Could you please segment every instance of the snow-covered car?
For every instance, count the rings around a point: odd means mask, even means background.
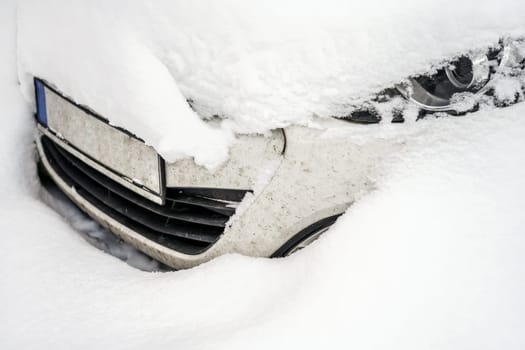
[[[323,139],[321,130],[304,126],[289,126],[283,129],[276,129],[266,136],[238,135],[227,161],[212,171],[189,159],[167,162],[137,135],[113,126],[104,118],[88,107],[75,103],[75,96],[65,96],[57,85],[35,77],[38,135],[36,142],[40,161],[45,171],[71,200],[95,220],[146,254],[176,269],[189,268],[226,253],[238,253],[251,256],[270,257],[286,256],[307,245],[324,233],[369,185],[367,175],[373,166],[396,151],[390,144],[377,142],[372,145],[347,144],[344,139]],[[396,85],[381,91],[361,105],[348,106],[348,114],[333,117],[333,122],[344,128],[349,123],[401,123],[420,119],[430,115],[463,115],[486,107],[503,107],[523,100],[525,81],[523,76],[525,48],[521,40],[505,39],[492,47],[453,58],[425,75],[415,75]]]

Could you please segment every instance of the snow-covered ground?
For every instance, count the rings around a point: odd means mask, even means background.
[[[64,219],[40,200],[31,140],[34,130],[31,108],[24,100],[17,82],[15,10],[11,1],[0,2],[0,63],[0,101],[3,136],[0,140],[0,213],[1,251],[0,256],[0,349],[85,349],[100,348],[123,349],[165,348],[188,349],[300,348],[419,349],[521,349],[525,348],[525,192],[525,103],[505,109],[483,111],[460,118],[425,119],[398,132],[393,125],[376,134],[368,129],[359,137],[403,139],[407,147],[384,165],[382,175],[375,178],[375,190],[355,204],[330,232],[310,248],[284,260],[255,259],[241,256],[225,256],[191,270],[165,273],[144,273],[90,246]],[[496,13],[502,20],[506,17],[497,9]]]

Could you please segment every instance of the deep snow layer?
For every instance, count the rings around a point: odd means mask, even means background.
[[[522,154],[525,144],[525,104],[504,110],[456,119],[429,120],[419,124],[419,132],[406,140],[408,149],[392,162],[385,177],[377,183],[377,190],[357,203],[327,235],[311,247],[286,260],[271,260],[226,256],[192,270],[161,274],[148,274],[135,270],[86,244],[59,216],[29,194],[0,200],[1,211],[0,232],[5,233],[0,268],[0,298],[2,305],[0,316],[0,348],[7,349],[51,348],[55,349],[86,348],[137,349],[141,348],[226,349],[301,347],[307,349],[329,348],[392,349],[522,349],[525,345],[525,300],[524,248],[525,168]]]
[[[262,132],[291,123],[307,124],[314,116],[344,115],[349,105],[417,73],[425,73],[435,64],[473,49],[495,45],[500,37],[506,35],[525,35],[525,3],[517,0],[425,0],[377,0],[359,1],[337,0],[176,0],[142,1],[136,0],[54,1],[21,0],[18,17],[19,76],[27,99],[32,100],[32,75],[45,78],[78,101],[91,107],[115,124],[125,127],[143,138],[169,160],[184,156],[194,156],[198,163],[213,167],[226,158],[227,147],[233,140],[230,130],[245,132]],[[202,118],[217,115],[229,118],[218,128],[203,123],[184,100],[190,98]]]
[[[525,103],[503,110],[484,111],[461,118],[429,119],[403,127],[389,126],[379,137],[406,141],[406,149],[386,165],[384,175],[376,179],[376,191],[358,202],[326,236],[311,247],[286,260],[253,259],[237,256],[226,256],[192,270],[165,274],[147,274],[134,269],[90,246],[59,216],[38,200],[31,139],[34,128],[30,107],[22,101],[15,75],[14,7],[0,1],[0,104],[2,108],[3,136],[0,140],[0,162],[4,165],[0,174],[0,231],[3,235],[0,258],[0,349],[84,349],[101,348],[122,349],[165,348],[188,349],[302,348],[417,349],[523,349],[525,345],[525,259],[523,253],[525,249],[525,163],[522,158],[525,147]],[[348,141],[356,142],[363,137],[374,139],[379,134],[366,130]]]

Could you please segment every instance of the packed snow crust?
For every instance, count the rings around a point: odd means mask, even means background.
[[[0,231],[3,235],[0,258],[0,349],[145,349],[247,349],[289,348],[318,349],[496,349],[517,350],[525,348],[525,254],[525,158],[525,103],[502,109],[488,109],[460,118],[427,119],[400,127],[388,124],[379,129],[354,127],[347,135],[349,143],[380,138],[406,144],[401,152],[382,166],[384,172],[370,175],[377,189],[359,201],[321,240],[290,258],[279,260],[257,259],[227,255],[192,270],[169,273],[143,273],[88,245],[62,217],[40,201],[34,158],[32,105],[22,97],[17,81],[15,6],[10,0],[0,2],[0,105],[2,109],[3,136],[0,140],[0,214]],[[115,88],[110,94],[95,94],[95,86],[81,85],[44,57],[50,76],[70,94],[98,104],[93,108],[122,111],[131,107],[117,103],[121,90]],[[500,16],[497,25],[483,27],[478,37],[490,42],[500,34],[495,30],[512,23],[521,2],[497,2],[491,10],[481,2],[444,3],[461,12],[471,5],[471,11],[483,18]],[[99,3],[106,11],[78,7],[77,21],[104,13],[116,20],[131,10],[123,5],[116,14],[114,2]],[[468,35],[456,36],[457,47],[445,52],[431,39],[425,49],[443,57],[479,42]],[[49,2],[49,8],[34,0],[32,5],[59,20],[59,3],[64,11],[74,11],[66,2]],[[219,7],[210,3],[186,2],[187,11],[203,5],[200,17]],[[436,11],[436,3],[415,5],[411,13],[425,12],[424,5]],[[200,93],[201,100],[219,101],[208,89]],[[348,131],[329,129],[324,137],[339,137]],[[390,77],[392,81],[405,74],[400,66]],[[28,57],[19,56],[18,67],[28,67]],[[121,120],[136,126],[139,114]],[[185,20],[188,26],[207,26],[206,22]],[[53,45],[57,51],[67,51],[59,38]],[[68,43],[73,56],[80,45],[73,41]],[[268,104],[268,120],[277,121],[270,114],[276,105]],[[186,129],[198,139],[200,127]],[[27,83],[22,73],[23,91],[28,99]],[[191,84],[178,83],[185,95]],[[51,27],[41,27],[42,35],[53,32]],[[64,70],[70,72],[72,62],[64,61]],[[451,21],[450,26],[463,29],[462,24]],[[233,123],[250,123],[231,116]],[[422,60],[414,69],[426,68]],[[95,57],[86,56],[86,66]],[[478,21],[473,16],[467,27]],[[402,27],[415,25],[401,21]],[[116,37],[106,34],[109,42]],[[247,12],[254,5],[246,3]],[[241,104],[249,103],[237,96]]]
[[[90,107],[117,125],[127,128],[151,144],[168,160],[191,155],[200,164],[213,168],[227,157],[228,147],[235,140],[231,132],[260,133],[292,123],[307,124],[315,117],[342,116],[354,104],[417,73],[425,73],[435,65],[471,50],[495,45],[503,35],[523,36],[525,32],[525,3],[515,0],[467,0],[463,1],[443,0],[379,0],[359,1],[337,0],[187,0],[146,2],[137,0],[87,1],[52,0],[20,0],[18,16],[18,69],[26,100],[33,101],[32,77],[36,76],[45,79],[79,102]],[[222,123],[206,124],[202,118],[225,117]],[[190,100],[198,115],[190,109],[186,100]]]

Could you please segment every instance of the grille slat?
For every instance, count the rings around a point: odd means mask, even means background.
[[[84,198],[115,220],[132,230],[139,233],[145,237],[168,248],[188,254],[197,254],[212,246],[208,243],[204,244],[202,241],[186,240],[175,236],[162,234],[139,224],[125,215],[121,215],[110,207],[105,206],[103,203],[98,201],[86,191],[81,188],[77,188],[77,192]]]
[[[120,185],[87,165],[45,136],[42,136],[42,145],[46,156],[51,165],[60,177],[69,185],[75,188],[81,196],[117,221],[133,230],[158,243],[173,249],[189,254],[198,254],[211,246],[220,237],[228,220],[235,212],[235,208],[230,207],[238,203],[225,200],[224,197],[231,198],[231,191],[237,195],[238,190],[224,190],[228,192],[218,198],[214,198],[213,194],[220,193],[221,189],[199,190],[196,196],[192,189],[176,188],[168,188],[168,197],[164,206],[153,203]]]
[[[169,194],[167,200],[172,202],[178,203],[197,206],[205,208],[223,215],[232,216],[235,212],[235,208],[228,205],[232,203],[212,200],[207,198],[199,197],[193,197],[181,194]]]
[[[172,208],[164,206],[160,206],[133,192],[128,190],[87,165],[66,151],[59,147],[53,147],[57,152],[71,164],[83,173],[96,182],[110,191],[129,201],[157,214],[178,220],[224,228],[229,216],[217,215],[214,213],[199,211],[198,208],[191,208],[178,206]]]
[[[209,188],[168,188],[168,198],[173,194],[185,194],[194,197],[233,202],[241,202],[248,191],[246,190],[231,189]]]

